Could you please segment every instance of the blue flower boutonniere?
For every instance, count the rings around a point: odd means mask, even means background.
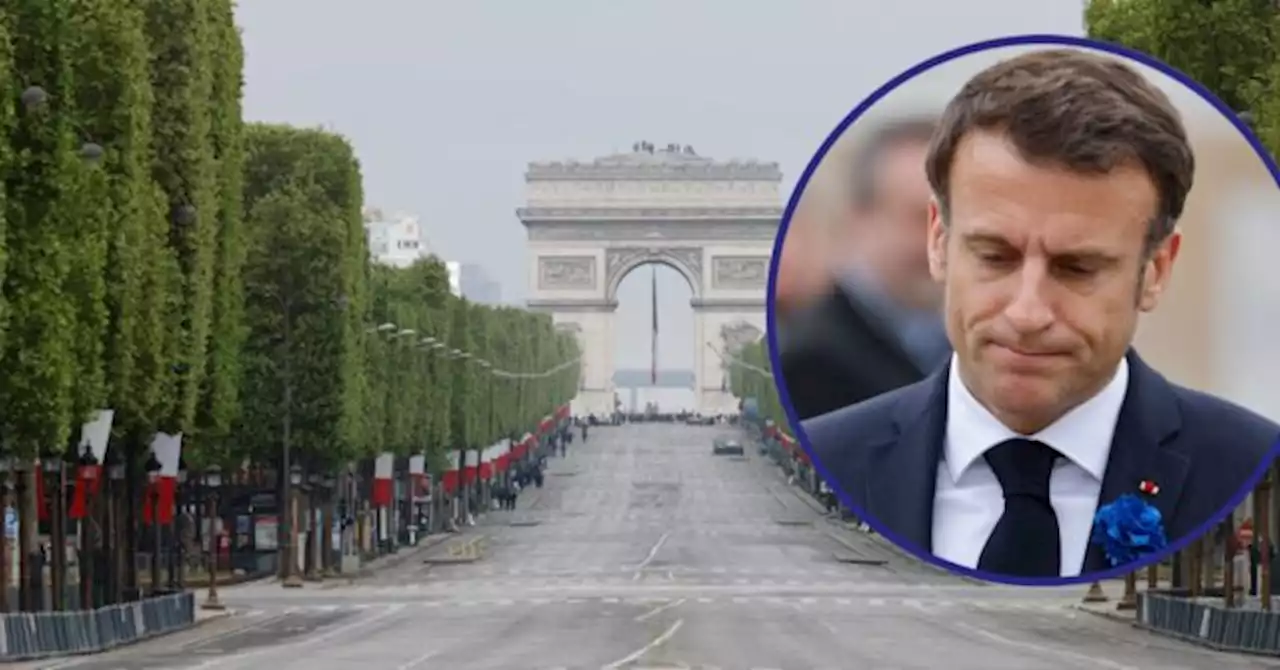
[[[1148,555],[1158,552],[1168,545],[1161,512],[1148,500],[1160,490],[1153,482],[1143,481],[1138,488],[1141,495],[1126,494],[1099,508],[1094,519],[1091,541],[1102,547],[1109,562],[1113,567],[1132,563]]]

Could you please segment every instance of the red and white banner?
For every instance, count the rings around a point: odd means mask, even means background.
[[[78,454],[83,454],[87,449],[97,463],[93,465],[79,465],[77,469],[73,498],[69,513],[71,519],[80,519],[86,517],[88,497],[98,493],[103,475],[103,467],[115,411],[110,409],[100,410],[94,419],[83,424]]]
[[[385,451],[374,460],[374,478],[372,490],[372,504],[376,507],[387,507],[392,504],[394,489],[393,479],[394,455]]]
[[[442,474],[441,485],[446,494],[451,494],[459,488],[460,482],[458,466],[459,458],[459,452],[455,450],[447,452],[445,456],[448,467],[446,471]]]
[[[540,436],[548,434],[553,426],[551,416],[546,416],[539,422],[538,429],[538,435]]]
[[[175,506],[177,479],[180,463],[183,433],[172,434],[157,432],[153,438],[151,450],[160,465],[160,469],[154,482],[149,483],[146,497],[144,502],[143,517],[145,523],[152,523],[153,519],[160,524],[170,524],[173,519]]]
[[[511,448],[510,440],[504,439],[484,450],[480,467],[480,478],[486,480],[491,479],[505,469],[505,463]]]
[[[465,466],[462,473],[463,485],[470,486],[476,481],[479,474],[479,463],[480,453],[474,450],[467,450],[465,453]]]
[[[408,471],[412,484],[412,490],[411,497],[415,499],[425,494],[427,490],[427,479],[425,471],[425,455],[414,455],[409,458],[408,465]]]

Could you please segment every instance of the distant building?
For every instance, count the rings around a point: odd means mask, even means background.
[[[460,266],[459,275],[459,288],[462,295],[472,302],[489,305],[501,305],[501,285],[490,277],[483,267],[477,264],[463,262]]]
[[[408,267],[418,260],[430,256],[430,251],[422,239],[422,230],[417,217],[399,213],[387,215],[379,208],[367,208],[364,213],[364,224],[371,256],[375,262],[396,267]]]

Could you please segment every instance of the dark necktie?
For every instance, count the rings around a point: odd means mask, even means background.
[[[979,570],[1010,576],[1031,577],[1060,577],[1060,539],[1058,521],[1050,501],[1050,478],[1054,463],[1060,454],[1045,443],[1024,439],[1013,439],[994,446],[986,452],[985,458],[1001,485],[1005,501],[1004,512],[983,550],[978,565]]]

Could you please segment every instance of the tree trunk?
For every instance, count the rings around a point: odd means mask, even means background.
[[[67,529],[66,508],[66,489],[65,462],[59,459],[57,469],[52,478],[48,506],[50,517],[50,557],[51,561],[50,596],[50,610],[59,611],[66,609],[67,578],[68,574],[66,548]]]
[[[39,549],[37,543],[38,521],[36,502],[35,477],[39,476],[38,465],[33,460],[23,464],[23,469],[19,474],[17,494],[18,500],[20,572],[19,588],[20,592],[20,610],[30,612],[38,610],[40,593],[32,585],[38,582],[42,587],[43,579]]]
[[[333,555],[334,549],[332,539],[335,519],[334,510],[334,501],[335,493],[334,489],[328,489],[325,494],[321,523],[320,540],[321,547],[320,568],[322,577],[329,577],[334,575]]]
[[[139,488],[139,458],[141,450],[141,440],[135,435],[130,437],[125,450],[125,470],[123,482],[123,521],[121,528],[123,542],[120,543],[123,554],[121,558],[123,581],[121,591],[121,601],[132,601],[140,597],[140,592],[137,567],[138,534],[142,531],[139,506],[141,492]]]

